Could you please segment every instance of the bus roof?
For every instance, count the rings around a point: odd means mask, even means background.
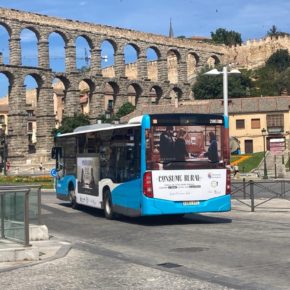
[[[114,124],[102,123],[100,124],[96,124],[83,126],[77,127],[74,131],[70,133],[66,133],[58,135],[57,136],[58,138],[61,137],[71,136],[88,133],[102,131],[117,129],[127,128],[140,126],[141,125],[140,123],[126,124]]]

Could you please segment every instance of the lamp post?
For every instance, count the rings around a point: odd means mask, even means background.
[[[241,73],[238,69],[234,69],[230,71],[229,72],[227,66],[224,66],[222,71],[218,71],[217,69],[213,69],[203,74],[206,75],[218,75],[222,74],[223,76],[223,92],[224,110],[224,114],[227,118],[228,116],[228,74],[241,74]]]
[[[263,179],[268,179],[267,169],[266,158],[266,144],[265,140],[267,132],[265,128],[264,128],[260,131],[262,132],[263,140],[264,156],[264,174]]]
[[[218,75],[222,74],[223,76],[223,93],[224,111],[225,127],[224,134],[224,138],[225,140],[229,140],[229,130],[228,111],[228,74],[238,74],[242,73],[237,69],[233,69],[229,72],[227,66],[224,66],[222,71],[218,71],[217,69],[213,69],[203,74],[206,75]],[[228,160],[224,162],[227,164],[231,163],[230,162],[230,150],[229,141],[224,143],[226,155],[228,156]]]

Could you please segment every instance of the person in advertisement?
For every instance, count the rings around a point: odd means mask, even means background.
[[[204,157],[207,157],[211,162],[215,163],[219,162],[218,151],[216,137],[216,136],[213,131],[209,132],[210,146],[209,144],[208,150],[205,154],[204,152]]]
[[[160,138],[160,160],[163,161],[171,161],[175,159],[174,156],[174,144],[173,131],[173,127],[171,126],[167,126],[166,129],[166,131],[161,133]]]
[[[185,161],[188,156],[188,152],[187,152],[185,139],[186,131],[184,128],[181,128],[178,132],[176,141],[175,142],[175,157],[176,161]]]

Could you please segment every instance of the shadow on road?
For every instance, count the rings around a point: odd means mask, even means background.
[[[132,224],[137,224],[141,226],[162,226],[182,224],[184,225],[189,224],[220,224],[231,223],[232,219],[228,218],[224,218],[218,217],[219,213],[216,213],[217,216],[207,216],[206,214],[202,214],[170,215],[154,216],[132,217],[128,217],[121,215],[116,215],[116,218],[111,222],[122,222]],[[104,215],[103,210],[89,207],[81,205],[78,205],[77,211],[83,212],[93,216],[97,218],[101,218],[105,219]],[[66,207],[70,207],[69,203],[60,203],[60,205]]]

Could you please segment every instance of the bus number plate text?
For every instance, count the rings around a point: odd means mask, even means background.
[[[199,205],[201,203],[198,201],[184,201],[183,204],[185,206],[195,205]]]

